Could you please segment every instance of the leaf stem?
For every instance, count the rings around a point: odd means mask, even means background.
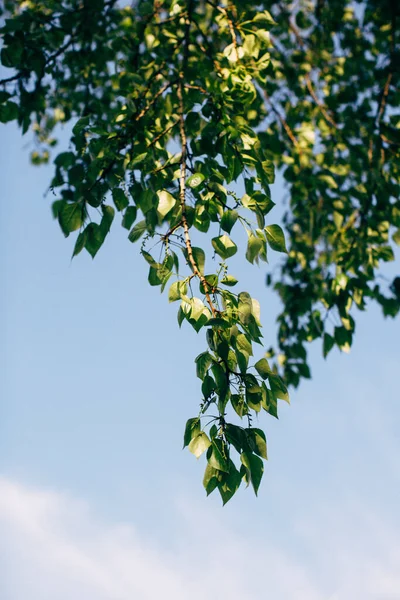
[[[177,92],[179,103],[179,124],[181,144],[182,154],[181,152],[179,189],[179,197],[182,214],[182,224],[188,261],[194,273],[201,282],[204,288],[206,298],[211,310],[213,316],[216,317],[217,311],[209,294],[209,286],[205,278],[200,272],[195,259],[193,253],[186,210],[186,168],[187,146],[187,140],[184,119],[183,90],[182,77],[178,83]]]

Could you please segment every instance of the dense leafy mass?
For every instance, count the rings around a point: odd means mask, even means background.
[[[131,242],[141,241],[141,254],[149,265],[149,285],[167,288],[169,301],[179,303],[178,322],[206,332],[207,349],[195,359],[202,395],[199,414],[187,422],[183,442],[197,457],[206,452],[204,486],[208,494],[217,488],[225,504],[244,481],[258,491],[267,455],[265,432],[253,426],[254,415],[262,410],[277,418],[278,399],[288,400],[287,385],[298,385],[301,378],[310,376],[305,343],[321,337],[325,356],[335,344],[344,351],[350,347],[355,325],[352,307],[364,308],[368,297],[380,302],[386,315],[397,315],[400,304],[400,278],[383,287],[375,280],[380,263],[393,260],[392,241],[400,243],[399,156],[398,20],[398,10],[392,1],[355,3],[344,0],[252,3],[247,1],[179,0],[136,1],[130,5],[112,0],[6,1],[3,13],[1,63],[9,72],[0,82],[0,122],[17,121],[24,133],[33,128],[38,145],[31,157],[35,164],[47,162],[56,144],[56,124],[73,122],[70,148],[54,156],[55,173],[50,187],[57,196],[52,209],[65,236],[76,234],[73,256],[85,249],[94,257],[104,242],[117,212]],[[252,359],[262,342],[259,303],[246,291],[237,292],[238,283],[227,262],[239,250],[233,236],[238,227],[244,227],[248,240],[245,255],[249,262],[266,261],[269,250],[283,253],[281,272],[267,280],[281,295],[284,309],[279,317],[278,350]],[[287,248],[282,227],[271,220],[272,198],[269,190],[278,166],[289,185],[290,205],[283,222],[289,235]]]

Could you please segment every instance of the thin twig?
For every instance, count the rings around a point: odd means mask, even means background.
[[[238,48],[237,43],[237,39],[233,20],[231,18],[228,13],[227,8],[219,6],[210,0],[206,0],[208,4],[225,16],[227,20],[229,28],[236,59],[236,63],[239,59]]]
[[[163,137],[177,125],[178,125],[179,121],[179,119],[178,119],[171,125],[164,130],[158,135],[148,144],[147,148],[149,148],[153,146]]]
[[[209,95],[209,92],[205,89],[200,86],[186,83],[184,85],[185,88],[190,89],[198,90],[199,91],[206,95]]]
[[[158,92],[154,95],[150,101],[135,118],[136,119],[133,120],[138,121],[145,116],[145,115],[150,109],[154,104],[159,97],[169,88],[176,82],[167,82],[163,87],[158,90]]]
[[[185,128],[183,93],[184,81],[184,74],[189,58],[190,27],[191,23],[191,16],[193,4],[193,0],[190,0],[188,8],[188,13],[186,19],[182,68],[179,78],[177,89],[177,93],[179,104],[179,126],[181,146],[179,189],[179,197],[182,216],[181,221],[184,233],[184,238],[187,254],[187,259],[192,269],[194,275],[199,279],[203,286],[206,299],[212,314],[215,318],[217,312],[209,293],[209,286],[205,278],[201,273],[193,254],[186,209],[186,163],[188,151],[188,145]]]
[[[217,313],[209,293],[209,286],[205,278],[201,273],[199,269],[193,254],[186,209],[186,170],[187,140],[184,119],[184,111],[182,87],[183,86],[181,79],[178,84],[177,92],[179,103],[180,131],[181,146],[182,150],[180,165],[179,194],[180,204],[182,215],[182,224],[188,261],[194,273],[202,283],[207,301],[209,305],[213,316],[215,317]]]
[[[284,118],[276,108],[272,102],[267,92],[264,89],[264,96],[274,113],[278,118],[281,124],[285,130],[289,138],[295,147],[299,149],[299,145],[297,140],[292,130],[285,119]],[[301,153],[301,148],[300,151]]]
[[[323,103],[320,101],[315,92],[312,84],[311,79],[308,73],[307,73],[305,77],[306,84],[310,94],[318,106],[321,112],[327,121],[336,128],[339,126],[337,124],[334,120],[329,114],[326,109]]]
[[[390,89],[391,79],[392,81],[393,73],[389,72],[383,91],[377,117],[377,124],[379,123],[383,115],[385,110],[387,97]]]

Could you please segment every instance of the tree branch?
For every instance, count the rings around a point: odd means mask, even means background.
[[[201,282],[204,288],[206,298],[213,316],[217,316],[217,311],[212,301],[209,291],[209,286],[204,276],[201,274],[195,259],[193,253],[186,210],[186,168],[187,146],[187,140],[185,128],[184,117],[183,92],[182,93],[183,84],[181,79],[178,84],[177,92],[179,103],[180,135],[182,152],[181,157],[180,166],[179,197],[182,214],[182,224],[188,261],[192,269],[194,274]]]
[[[300,154],[302,149],[299,149],[299,145],[297,140],[292,130],[284,118],[277,109],[270,98],[267,92],[264,89],[264,97],[271,107],[272,110],[277,117],[292,143],[296,148],[300,150]]]
[[[324,105],[319,99],[314,91],[311,79],[308,73],[307,73],[305,77],[306,84],[310,94],[316,103],[324,117],[328,122],[336,128],[338,128],[337,124],[327,111]]]

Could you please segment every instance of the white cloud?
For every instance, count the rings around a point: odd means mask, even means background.
[[[177,600],[195,600],[228,598],[232,600],[247,600],[262,590],[280,589],[281,593],[278,597],[300,600],[319,600],[321,596],[310,582],[304,568],[300,565],[291,564],[287,557],[274,550],[267,543],[264,549],[250,539],[240,539],[223,530],[210,515],[201,515],[186,504],[182,506],[182,526],[172,541],[150,542],[139,535],[132,525],[109,525],[97,522],[86,505],[58,493],[28,488],[3,478],[0,482],[0,531],[4,546],[6,571],[5,576],[6,600],[55,600],[155,600],[161,598]]]
[[[217,514],[185,501],[170,509],[180,511],[181,520],[173,540],[148,538],[140,533],[130,524],[107,524],[96,519],[88,505],[64,494],[30,488],[7,479],[0,479],[0,533],[3,544],[0,553],[4,600],[156,600],[205,600],[248,600],[256,598],[279,600],[398,600],[400,596],[400,538],[383,520],[355,500],[352,505],[335,504],[336,508],[326,506],[293,527],[293,543],[283,551],[279,538],[263,540],[254,532],[247,536],[231,533],[217,520]]]
[[[386,520],[366,507],[367,503],[355,498],[343,500],[339,492],[335,505],[323,506],[315,512],[313,521],[308,519],[299,529],[303,537],[305,546],[318,552],[319,556],[314,558],[314,570],[318,575],[318,580],[324,582],[324,588],[327,592],[323,598],[327,600],[400,600],[400,527],[390,517]]]

